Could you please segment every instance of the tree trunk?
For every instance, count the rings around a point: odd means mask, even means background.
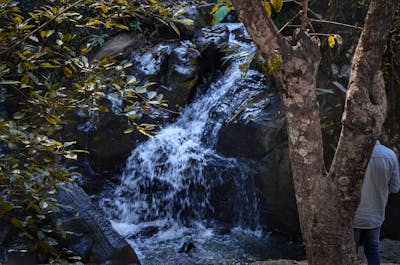
[[[386,41],[397,0],[372,0],[362,34],[353,59],[352,70],[343,118],[343,126],[337,150],[329,174],[325,170],[323,158],[322,136],[319,115],[319,108],[316,96],[316,79],[320,60],[319,41],[310,37],[303,31],[298,31],[290,42],[279,33],[272,21],[266,14],[260,0],[232,0],[235,9],[255,42],[267,57],[277,52],[283,57],[283,64],[274,74],[284,105],[288,123],[289,153],[292,169],[300,223],[308,260],[310,265],[347,265],[356,263],[352,224],[353,216],[359,201],[361,183],[374,143],[380,132],[385,117],[386,105],[383,80],[380,68]]]

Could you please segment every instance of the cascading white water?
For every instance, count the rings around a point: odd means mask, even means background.
[[[224,122],[228,120],[241,105],[263,89],[261,81],[253,81],[256,85],[242,85],[242,73],[239,67],[240,61],[232,61],[227,69],[211,86],[204,95],[199,96],[195,101],[184,109],[177,121],[162,129],[156,136],[141,144],[134,150],[128,160],[122,176],[121,184],[114,193],[101,201],[101,205],[112,221],[114,228],[129,240],[142,259],[143,264],[194,264],[194,259],[190,263],[173,259],[167,263],[167,257],[171,257],[171,250],[175,255],[182,242],[193,241],[200,252],[207,256],[207,260],[217,260],[219,254],[214,251],[207,251],[205,246],[209,239],[217,235],[210,223],[216,213],[213,203],[217,186],[229,185],[234,186],[234,192],[224,196],[234,196],[235,206],[231,209],[227,209],[232,217],[229,226],[255,230],[257,226],[257,195],[252,178],[253,170],[248,164],[233,158],[226,158],[215,151],[218,131]],[[263,80],[263,74],[250,70],[246,78],[250,80]],[[245,49],[256,49],[252,43],[242,43],[235,40],[235,36],[231,34],[230,42],[238,43]],[[231,31],[238,28],[242,24],[228,24]],[[219,237],[221,244],[229,239],[225,236]],[[227,174],[231,180],[231,184],[225,184]],[[241,244],[236,242],[236,246]]]

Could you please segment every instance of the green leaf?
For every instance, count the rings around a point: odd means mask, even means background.
[[[16,111],[13,115],[13,118],[17,120],[20,119],[22,119],[25,115],[25,113],[17,112]]]
[[[146,87],[142,87],[144,86],[135,88],[135,92],[141,94],[148,92],[147,91]]]
[[[45,209],[49,207],[47,206],[49,206],[47,202],[43,201],[42,200],[39,204],[39,206],[41,209]]]
[[[131,75],[128,75],[126,79],[126,83],[129,85],[135,85],[137,84],[137,80],[135,76]]]
[[[129,129],[124,130],[124,134],[128,134],[133,132],[134,130],[134,128],[127,128]]]
[[[215,13],[214,13],[212,22],[213,24],[217,24],[221,22],[227,15],[228,14],[228,10],[226,6],[224,5],[220,7],[219,7]]]
[[[147,93],[147,98],[149,99],[153,99],[155,96],[156,98],[157,92],[153,91],[151,91]]]
[[[180,35],[180,31],[176,25],[171,21],[169,24],[171,27],[175,32],[179,37]]]

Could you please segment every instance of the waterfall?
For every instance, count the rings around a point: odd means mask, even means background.
[[[159,131],[156,136],[141,144],[134,149],[127,161],[125,169],[121,177],[121,183],[112,194],[102,199],[101,205],[111,220],[114,228],[128,239],[142,258],[144,264],[161,264],[146,255],[157,255],[165,261],[164,246],[174,244],[174,254],[181,244],[188,240],[199,242],[216,235],[215,226],[212,225],[221,209],[215,209],[215,199],[233,195],[234,205],[233,209],[228,209],[230,217],[229,229],[238,228],[256,230],[258,219],[257,196],[253,181],[254,170],[249,162],[242,159],[224,157],[215,151],[218,133],[223,123],[233,116],[235,111],[249,99],[263,90],[265,80],[262,74],[251,69],[244,78],[239,67],[241,60],[233,60],[203,95],[199,95],[191,104],[184,109],[177,120]],[[239,42],[232,33],[229,41],[238,44],[245,50],[255,50],[254,44]],[[226,185],[233,188],[228,194],[221,194],[220,188]],[[239,24],[228,24],[231,31],[242,26]],[[177,264],[180,262],[173,261],[169,264]]]

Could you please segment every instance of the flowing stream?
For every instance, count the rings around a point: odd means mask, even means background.
[[[131,153],[121,178],[121,184],[115,190],[104,197],[99,203],[111,220],[114,228],[132,245],[144,265],[163,264],[243,264],[247,262],[283,256],[281,249],[273,246],[279,245],[283,248],[296,247],[283,239],[274,237],[268,233],[264,233],[258,225],[258,198],[253,179],[254,171],[251,161],[225,157],[217,153],[215,149],[219,129],[234,113],[241,105],[264,89],[265,80],[262,74],[251,69],[244,79],[239,68],[240,60],[229,62],[229,65],[203,95],[199,95],[191,104],[184,109],[176,121],[162,129],[156,136],[141,144]],[[239,42],[232,33],[229,41],[238,44],[245,50],[255,49],[254,44]],[[231,31],[242,26],[239,24],[228,24]],[[224,200],[233,201],[226,208],[222,207]]]

